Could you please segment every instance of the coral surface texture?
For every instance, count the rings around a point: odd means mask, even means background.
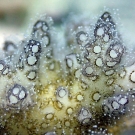
[[[99,135],[108,135],[113,134],[113,129],[114,125],[119,125],[120,121],[125,117],[132,116],[134,112],[135,86],[135,58],[134,49],[130,48],[123,40],[121,35],[117,29],[117,21],[110,12],[106,11],[97,17],[99,18],[79,17],[74,15],[66,20],[62,26],[63,31],[54,29],[52,18],[45,15],[37,19],[30,27],[24,38],[20,41],[14,39],[5,41],[3,49],[0,52],[0,128],[0,135]]]

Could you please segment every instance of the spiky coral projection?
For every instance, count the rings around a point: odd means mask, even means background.
[[[1,86],[0,89],[0,102],[1,108],[0,112],[1,116],[0,118],[1,134],[5,135],[39,135],[43,134],[48,135],[72,134],[76,135],[85,134],[106,134],[108,133],[107,129],[115,123],[123,116],[130,114],[131,115],[133,111],[135,79],[135,66],[134,64],[127,66],[130,51],[128,49],[124,44],[116,28],[116,26],[109,12],[104,12],[95,25],[89,23],[89,20],[83,20],[71,22],[66,26],[66,40],[61,39],[57,39],[57,35],[51,25],[52,23],[52,18],[45,16],[40,18],[33,26],[31,34],[24,39],[20,44],[15,45],[13,42],[5,41],[4,52],[1,52],[0,69],[1,74],[0,79]]]

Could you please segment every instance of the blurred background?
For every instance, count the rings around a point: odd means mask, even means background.
[[[70,12],[75,12],[73,13],[80,14],[87,13],[91,15],[99,15],[100,12],[103,11],[104,7],[105,6],[111,10],[116,9],[118,9],[118,14],[119,12],[120,20],[122,25],[123,33],[121,34],[124,34],[128,41],[133,42],[135,43],[135,0],[111,0],[113,1],[105,0],[0,0],[0,44],[4,43],[5,38],[11,35],[19,35],[19,36],[23,35],[29,26],[30,20],[36,16],[38,14],[46,14],[52,17],[54,21],[54,25],[58,26],[62,24],[62,19],[67,17],[68,16]],[[132,135],[135,123],[135,119],[132,123],[130,119],[128,122],[127,120],[127,126],[129,126],[129,131],[127,130],[122,132],[121,135]]]
[[[43,14],[45,13],[53,17],[55,24],[61,23],[61,19],[66,16],[71,12],[81,14],[85,12],[95,15],[99,14],[99,12],[103,10],[105,5],[109,9],[113,10],[114,9],[119,9],[118,13],[120,14],[121,23],[123,24],[123,28],[125,29],[128,36],[135,37],[135,24],[134,26],[135,18],[135,1],[133,0],[115,0],[111,1],[107,0],[76,0],[78,1],[72,0],[0,0],[0,34],[4,34],[4,35],[8,34],[17,33],[23,33],[28,27],[31,18],[33,18],[38,14]]]

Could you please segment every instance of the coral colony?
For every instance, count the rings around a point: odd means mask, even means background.
[[[6,41],[0,55],[0,85],[1,83],[0,92],[0,134],[3,135],[89,135],[87,134],[96,135],[108,135],[113,134],[109,129],[119,122],[122,118],[133,114],[134,106],[135,84],[135,71],[134,56],[130,57],[134,49],[129,49],[127,45],[125,45],[118,31],[115,23],[110,13],[106,11],[96,21],[96,23],[91,23],[90,18],[86,19],[70,19],[65,25],[65,38],[63,34],[60,38],[52,26],[52,18],[45,16],[43,16],[35,22],[29,35],[26,36],[23,40],[16,44],[16,41]]]

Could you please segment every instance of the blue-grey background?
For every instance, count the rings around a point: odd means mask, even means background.
[[[4,28],[5,30],[9,29],[9,32],[13,30],[24,32],[27,29],[30,19],[34,17],[37,13],[42,14],[46,13],[52,16],[57,22],[61,17],[65,16],[64,17],[70,12],[80,13],[81,14],[85,12],[95,15],[99,14],[99,12],[103,10],[105,6],[110,9],[119,9],[120,18],[124,28],[125,29],[128,36],[135,37],[135,0],[86,0],[0,0],[0,26],[1,32]]]

